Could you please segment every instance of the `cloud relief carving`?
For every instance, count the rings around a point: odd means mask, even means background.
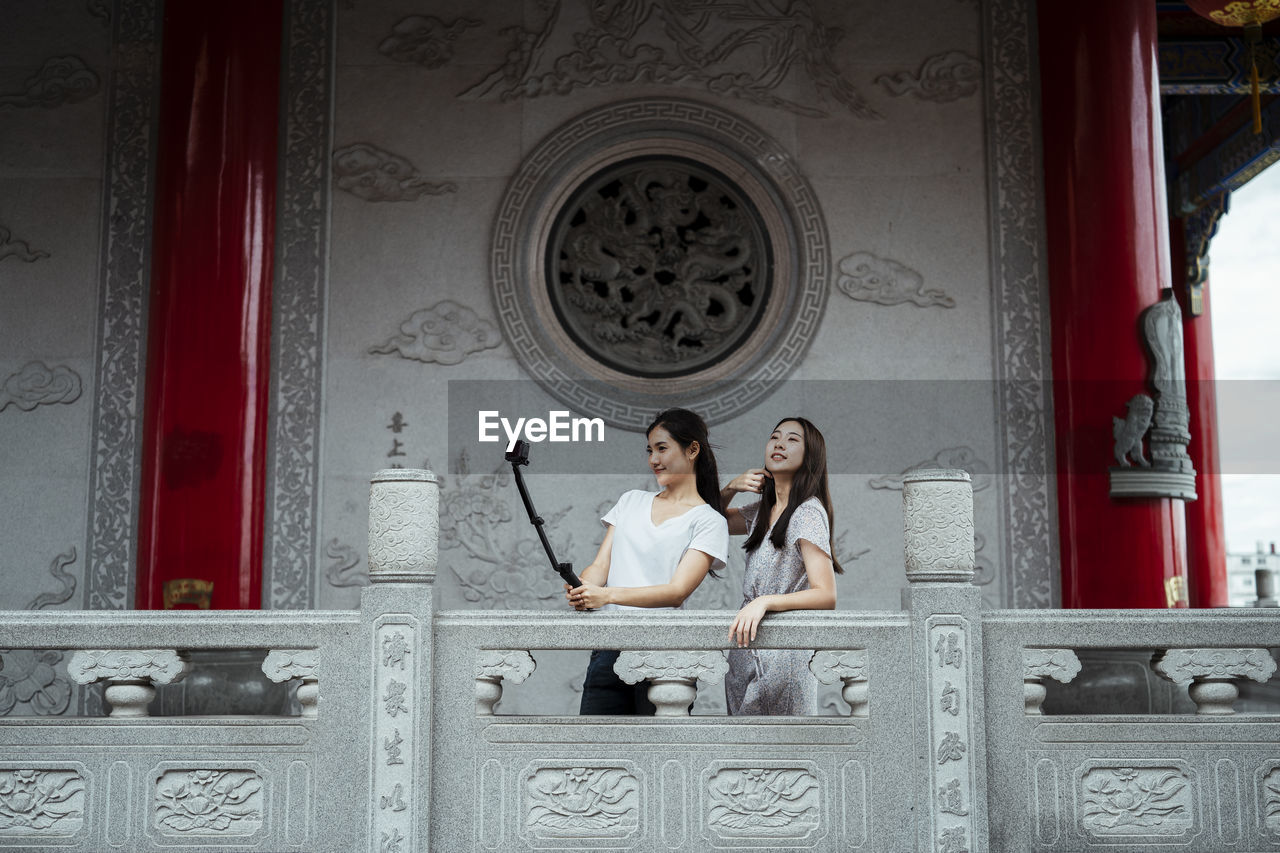
[[[10,230],[0,225],[0,262],[10,257],[15,257],[21,261],[29,263],[40,259],[50,257],[49,253],[41,250],[33,250],[27,242],[19,239],[13,238]]]
[[[24,411],[31,411],[40,405],[71,404],[80,397],[82,389],[80,376],[68,366],[56,366],[51,368],[38,360],[26,365],[18,372],[8,377],[0,388],[0,412],[11,404]]]
[[[77,56],[50,57],[35,74],[26,80],[22,92],[0,94],[0,107],[16,107],[20,108],[41,107],[49,108],[81,102],[96,94],[100,88],[100,78]]]
[[[454,183],[432,183],[419,173],[409,160],[367,143],[357,143],[334,151],[334,177],[339,189],[371,202],[398,202],[413,201],[424,195],[436,195],[457,191]]]
[[[381,345],[369,348],[370,354],[396,354],[403,358],[429,363],[451,365],[459,363],[472,353],[499,346],[502,341],[500,333],[493,323],[481,317],[470,308],[450,300],[444,300],[427,308],[415,312],[400,325],[401,333],[392,337]]]
[[[869,252],[856,252],[839,261],[840,274],[836,283],[839,290],[852,299],[886,306],[909,303],[922,307],[937,306],[953,309],[956,301],[940,289],[925,289],[923,275],[895,260],[879,257]]]
[[[479,21],[462,18],[447,23],[434,16],[413,15],[405,18],[394,25],[391,35],[382,41],[378,48],[379,52],[396,61],[417,64],[430,69],[442,67],[452,59],[454,42],[464,30],[481,25]]]
[[[883,86],[892,96],[899,97],[910,94],[919,99],[941,103],[975,95],[981,82],[981,65],[978,59],[960,51],[950,51],[927,58],[922,64],[918,72],[902,71],[877,77],[876,82]]]

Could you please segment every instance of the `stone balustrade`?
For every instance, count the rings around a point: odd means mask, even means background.
[[[904,484],[904,560],[909,591],[904,610],[892,612],[811,611],[769,615],[753,644],[761,649],[812,649],[808,675],[840,692],[850,709],[844,716],[737,718],[688,713],[700,690],[722,690],[729,612],[434,612],[437,485],[429,471],[386,471],[373,478],[370,513],[370,585],[355,612],[25,612],[0,614],[0,647],[69,649],[69,676],[86,686],[84,717],[0,717],[0,849],[116,850],[427,851],[563,849],[697,851],[719,848],[928,851],[932,853],[1105,849],[1280,850],[1280,715],[1235,712],[1240,680],[1267,681],[1274,674],[1280,615],[1274,611],[984,611],[973,583],[972,499],[964,472],[921,471]],[[657,716],[620,718],[501,712],[504,689],[550,675],[538,657],[597,648],[621,649],[616,670],[628,683],[647,682]],[[148,717],[154,687],[197,676],[198,656],[217,649],[254,649],[270,681],[297,683],[298,716]],[[1170,690],[1188,690],[1188,714],[1061,713],[1046,691],[1094,690],[1088,662],[1107,649],[1122,649]]]

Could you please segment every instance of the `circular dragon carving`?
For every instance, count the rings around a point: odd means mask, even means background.
[[[583,183],[568,200],[551,231],[547,254],[546,283],[555,314],[576,343],[614,369],[645,377],[692,375],[732,353],[751,335],[768,299],[772,273],[768,247],[757,212],[739,188],[714,170],[680,158],[643,158],[610,165]]]
[[[554,397],[577,413],[599,416],[614,427],[642,430],[659,409],[674,405],[690,406],[714,424],[762,400],[799,363],[816,331],[826,300],[830,260],[825,225],[813,192],[786,151],[758,129],[726,111],[690,101],[645,99],[616,103],[581,116],[553,133],[530,153],[506,190],[495,227],[492,260],[495,308],[505,336],[528,373]]]

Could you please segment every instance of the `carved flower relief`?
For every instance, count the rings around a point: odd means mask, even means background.
[[[1082,779],[1083,801],[1082,825],[1090,833],[1096,835],[1179,835],[1192,825],[1194,806],[1190,781],[1180,770],[1168,767],[1139,768],[1125,767],[1100,767],[1089,770]]]
[[[225,834],[253,834],[263,823],[263,780],[256,772],[245,770],[225,770],[200,769],[166,771],[157,782],[155,797],[155,818],[157,827],[172,834],[202,835]]]
[[[0,651],[0,715],[4,716],[12,712],[18,703],[28,703],[35,714],[45,716],[60,715],[68,706],[72,690],[70,682],[58,674],[55,668],[63,659],[63,652],[54,650],[38,650],[16,649]]]
[[[472,545],[471,540],[478,539],[489,546],[493,530],[499,524],[510,521],[512,517],[510,509],[506,503],[480,490],[469,488],[449,492],[443,497],[440,515],[441,548],[447,548]]]
[[[1280,768],[1272,770],[1263,780],[1263,817],[1267,830],[1276,834],[1280,834]]]
[[[527,778],[526,785],[529,807],[525,822],[526,832],[542,837],[621,836],[634,831],[639,825],[639,782],[629,770],[611,767],[549,767],[535,770]]]
[[[0,772],[0,836],[21,835],[37,832],[58,835],[75,834],[83,823],[85,785],[83,777],[75,771],[23,768]]]
[[[710,778],[708,790],[711,807],[707,817],[709,827],[723,836],[752,836],[767,835],[785,837],[805,836],[819,825],[820,792],[817,780],[807,769],[724,768]]]
[[[554,584],[546,581],[546,556],[539,543],[532,539],[522,539],[512,545],[505,559],[494,565],[463,570],[453,569],[465,601],[485,609],[528,607],[543,602],[563,599],[561,590]],[[569,549],[557,547],[558,553],[566,553]]]

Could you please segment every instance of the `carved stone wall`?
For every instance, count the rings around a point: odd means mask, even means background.
[[[124,496],[123,512],[106,526],[128,526],[132,426],[128,409],[137,373],[128,344],[137,329],[117,298],[135,282],[139,249],[146,232],[146,178],[147,152],[132,148],[130,164],[109,155],[146,137],[146,93],[148,32],[154,23],[153,3],[122,1],[128,21],[107,22],[85,3],[5,4],[0,32],[0,338],[0,540],[0,610],[82,607],[97,586],[85,574],[86,565],[125,564],[124,560],[87,559],[95,515],[85,510],[108,499],[97,486],[112,480],[111,494]],[[0,680],[0,714],[55,715],[74,707],[62,651],[5,650]],[[31,782],[27,789],[59,790],[71,807],[57,827],[73,835],[75,803],[83,804],[83,780],[61,769]],[[118,321],[119,337],[101,336],[107,315]],[[120,206],[110,208],[114,221],[103,216],[104,190]],[[104,383],[102,363],[111,363],[114,377]],[[136,195],[125,200],[120,193],[126,181]],[[136,111],[121,116],[122,103]],[[113,454],[129,445],[124,457]]]
[[[764,439],[776,419],[793,410],[813,417],[826,430],[845,562],[842,606],[898,607],[895,543],[896,494],[878,482],[958,449],[975,465],[977,577],[990,604],[1049,606],[1055,601],[1052,508],[1048,488],[1047,338],[1043,326],[1031,39],[1026,4],[1012,0],[984,4],[917,0],[900,16],[869,15],[870,3],[801,2],[787,23],[766,13],[743,19],[738,0],[709,4],[696,21],[676,3],[609,5],[557,0],[522,15],[500,2],[424,6],[408,17],[384,3],[338,5],[335,80],[333,233],[329,312],[326,366],[326,419],[319,535],[335,549],[321,560],[318,603],[350,605],[359,580],[346,565],[364,554],[363,534],[349,510],[368,471],[390,464],[427,465],[443,475],[440,596],[449,607],[560,607],[558,582],[549,573],[496,451],[461,455],[446,401],[450,381],[530,380],[521,416],[562,408],[607,419],[610,454],[621,461],[640,453],[642,438],[614,427],[641,427],[661,404],[699,404],[710,419],[723,479],[759,462]],[[778,360],[777,385],[752,386],[741,364],[721,371],[731,382],[709,396],[681,377],[643,400],[644,368],[623,358],[597,370],[547,304],[534,305],[545,261],[535,245],[574,190],[606,163],[653,152],[689,155],[701,143],[728,155],[753,132],[768,143],[756,155],[763,194],[786,199],[792,174],[807,195],[793,229],[803,258],[794,287],[817,286],[803,297],[817,314],[802,334],[787,339],[780,321],[767,348]],[[534,448],[535,496],[561,558],[585,565],[599,541],[598,517],[625,489],[650,487],[643,466],[618,464],[586,480],[547,458],[546,444]],[[573,258],[597,295],[646,267],[603,239],[575,244]],[[967,389],[942,403],[891,385],[919,380],[968,381]],[[737,607],[735,591],[707,582],[722,607]],[[749,171],[700,160],[737,180]],[[450,450],[430,439],[448,432]],[[547,210],[545,226],[529,210]]]
[[[447,606],[558,608],[560,595],[496,454],[463,456],[450,440],[448,385],[453,380],[525,381],[527,416],[563,406],[572,375],[552,394],[534,385],[552,372],[525,343],[539,334],[497,288],[495,259],[527,247],[504,243],[503,206],[531,176],[529,204],[555,208],[557,185],[536,182],[535,155],[568,131],[610,146],[609,118],[641,103],[670,151],[737,150],[741,169],[703,160],[786,215],[763,224],[764,241],[793,242],[790,310],[760,317],[761,357],[724,362],[729,385],[697,398],[682,380],[645,403],[581,396],[609,419],[611,470],[585,480],[565,467],[542,467],[534,487],[554,545],[580,567],[595,553],[601,514],[625,489],[650,486],[634,431],[659,403],[700,401],[712,422],[723,478],[760,463],[762,443],[776,419],[793,411],[809,415],[826,431],[832,463],[836,546],[850,571],[840,579],[841,606],[898,607],[895,477],[923,462],[974,474],[977,579],[989,604],[1047,606],[1056,601],[1053,508],[1045,471],[1051,457],[1035,149],[1034,53],[1025,1],[909,0],[898,15],[876,15],[873,1],[806,0],[777,6],[718,0],[695,13],[676,3],[599,4],[572,0],[523,5],[484,0],[465,6],[429,0],[409,12],[387,1],[288,3],[273,352],[276,366],[271,430],[264,599],[272,608],[353,607],[365,581],[366,532],[360,519],[369,472],[389,466],[431,467],[443,476],[440,598]],[[154,0],[60,3],[17,5],[0,47],[0,461],[0,571],[6,579],[0,605],[123,607],[131,600],[143,370],[158,16]],[[740,603],[734,574],[707,585],[699,600],[728,609]],[[72,596],[47,566],[74,547],[80,558],[60,571],[77,581]],[[911,392],[921,378],[961,391],[950,397]]]

